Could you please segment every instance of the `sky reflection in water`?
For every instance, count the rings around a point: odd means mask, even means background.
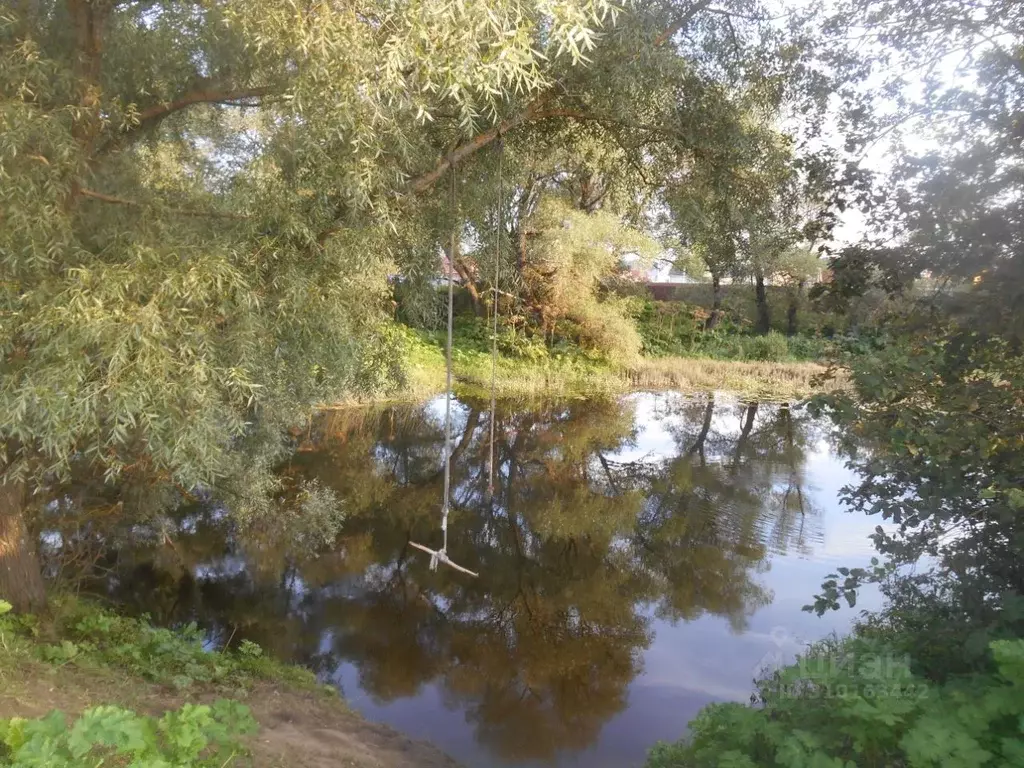
[[[351,706],[416,738],[428,739],[468,765],[638,766],[654,741],[678,738],[701,706],[715,700],[747,700],[758,666],[791,658],[804,642],[848,627],[853,610],[818,618],[800,610],[835,565],[863,565],[874,553],[868,538],[877,521],[842,512],[837,492],[854,478],[829,448],[828,428],[798,407],[741,403],[723,396],[693,398],[675,394],[634,394],[618,401],[573,402],[525,408],[501,403],[496,422],[495,493],[488,495],[489,422],[486,403],[459,404],[455,411],[452,512],[449,552],[456,561],[481,573],[478,581],[444,570],[435,574],[407,542],[439,543],[443,397],[421,406],[327,413],[282,473],[318,481],[336,492],[349,514],[336,551],[315,556],[276,541],[232,539],[222,521],[183,521],[177,545],[189,566],[169,568],[160,549],[121,555],[118,576],[105,582],[106,591],[124,604],[170,622],[197,619],[215,636],[253,639],[278,656],[303,662],[340,685]],[[878,605],[878,595],[866,595],[858,609]]]

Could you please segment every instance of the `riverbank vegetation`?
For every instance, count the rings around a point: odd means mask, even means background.
[[[815,360],[802,360],[791,355],[785,336],[740,337],[716,334],[704,343],[715,344],[737,356],[693,355],[638,356],[630,364],[618,363],[604,355],[572,344],[516,343],[502,347],[492,369],[490,337],[478,323],[456,329],[453,347],[453,373],[456,391],[467,396],[490,396],[492,381],[497,396],[506,398],[609,395],[637,389],[674,390],[697,393],[719,390],[763,400],[797,400],[844,385],[841,377],[828,375],[825,365]],[[399,347],[402,363],[401,383],[394,389],[369,398],[376,401],[405,400],[431,395],[443,390],[445,383],[444,334],[399,329],[402,339]]]
[[[843,251],[832,261],[833,281],[814,289],[823,305],[839,311],[874,285],[904,300],[848,362],[854,396],[822,397],[816,406],[843,426],[843,443],[858,477],[842,494],[852,511],[888,521],[873,537],[883,562],[853,563],[829,575],[807,609],[819,613],[855,606],[860,588],[874,582],[887,600],[881,612],[861,614],[851,637],[810,647],[800,662],[761,679],[753,707],[725,703],[705,709],[681,743],[656,747],[648,760],[651,767],[844,765],[999,766],[1024,764],[1024,493],[1024,380],[1021,234],[1024,230],[1020,130],[1024,20],[1019,6],[900,0],[883,4],[853,3],[844,11],[865,22],[867,36],[895,71],[915,71],[924,62],[969,52],[968,82],[929,78],[930,96],[901,116],[914,130],[935,140],[932,152],[901,154],[887,181],[896,192],[879,200],[871,215],[882,229],[878,237]],[[926,297],[909,301],[905,289],[926,269],[938,287]],[[918,23],[929,18],[943,19],[932,27]]]
[[[249,643],[235,652],[212,652],[204,647],[201,634],[194,625],[178,631],[154,627],[144,620],[127,618],[70,597],[51,600],[51,613],[42,617],[10,614],[11,604],[0,601],[0,667],[4,690],[0,694],[0,766],[64,765],[69,766],[116,765],[128,761],[162,764],[217,766],[239,763],[250,754],[243,741],[258,728],[248,707],[233,699],[211,699],[213,693],[244,697],[259,681],[275,681],[312,690],[317,687],[311,673],[289,668],[264,657],[259,647]],[[95,691],[106,690],[117,705],[92,706],[69,716],[58,710],[76,702],[72,686],[56,679],[93,676],[88,685]],[[185,703],[154,715],[133,709],[153,709],[152,695],[162,687],[192,694],[187,699],[210,698],[210,703]],[[41,714],[26,720],[21,704]]]
[[[333,687],[320,685],[309,669],[280,663],[253,642],[244,641],[229,648],[213,647],[193,623],[174,630],[155,626],[146,618],[126,617],[89,600],[62,593],[51,598],[47,615],[12,614],[9,603],[0,604],[0,765],[12,768],[61,765],[70,768],[94,768],[101,765],[249,766],[320,766],[370,764],[395,768],[454,768],[455,764],[435,748],[405,738],[385,727],[371,724],[349,710]]]
[[[604,0],[358,2],[42,0],[4,4],[0,22],[0,595],[18,616],[46,615],[49,600],[39,547],[62,545],[40,535],[98,513],[133,522],[201,500],[224,509],[239,526],[330,546],[345,514],[333,490],[277,473],[322,405],[437,390],[449,278],[457,282],[455,376],[471,391],[489,387],[493,341],[500,392],[582,394],[648,387],[727,389],[791,399],[819,389],[818,409],[835,418],[858,480],[845,494],[851,509],[891,520],[898,530],[877,533],[882,572],[852,569],[827,580],[815,606],[823,611],[850,602],[864,579],[884,579],[888,608],[862,625],[839,653],[876,641],[914,654],[911,673],[939,704],[827,704],[818,711],[814,733],[777,743],[772,717],[798,722],[806,704],[764,690],[764,708],[716,708],[695,725],[694,740],[655,753],[663,766],[729,758],[737,765],[796,765],[801,760],[975,765],[1019,758],[1006,691],[1019,686],[1024,406],[1021,145],[1024,23],[1019,2],[852,0],[784,11],[759,0],[679,0],[621,5]],[[659,292],[643,283],[650,267],[667,265],[697,283]],[[852,209],[861,215],[854,245],[837,243],[837,230]],[[866,717],[886,724],[881,746],[858,731]],[[126,717],[132,730],[167,733],[173,725]],[[725,724],[734,716],[757,738],[740,743]],[[924,576],[899,570],[925,556],[936,565]],[[52,653],[93,653],[69,636]],[[924,734],[957,734],[929,753]],[[967,724],[964,701],[984,707],[984,717]],[[864,160],[881,145],[889,145],[884,163]],[[798,700],[816,687],[798,679]]]

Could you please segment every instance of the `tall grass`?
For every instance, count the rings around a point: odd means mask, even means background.
[[[719,390],[762,399],[799,399],[824,390],[842,386],[842,380],[821,380],[826,371],[824,366],[811,362],[743,361],[672,357],[644,358],[627,366],[615,365],[601,357],[574,347],[529,346],[517,355],[505,353],[499,355],[495,370],[494,383],[496,395],[502,398],[517,397],[613,394],[637,389],[695,391]],[[374,401],[420,399],[444,390],[445,382],[444,335],[406,329],[403,334],[404,387]],[[464,396],[489,396],[492,377],[491,352],[479,338],[457,334],[453,346],[453,374],[456,391]]]
[[[762,399],[783,400],[804,398],[819,392],[832,390],[845,386],[845,378],[841,376],[826,376],[827,369],[818,363],[808,362],[751,362],[667,357],[663,358],[646,359],[625,373],[632,389],[696,391],[720,390]]]

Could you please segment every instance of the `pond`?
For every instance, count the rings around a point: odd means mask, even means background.
[[[790,658],[805,642],[848,627],[853,610],[818,618],[802,611],[827,572],[840,565],[862,565],[871,557],[874,521],[842,511],[837,492],[854,478],[830,447],[830,427],[799,406],[739,402],[724,396],[638,393],[619,399],[523,406],[499,404],[494,424],[492,493],[489,404],[469,401],[455,404],[449,553],[455,561],[481,574],[475,579],[442,567],[435,573],[410,541],[439,546],[444,398],[420,405],[324,413],[300,439],[299,451],[280,471],[333,489],[347,513],[335,547],[327,551],[266,536],[233,537],[223,509],[192,510],[175,519],[171,536],[151,537],[106,556],[100,590],[123,606],[165,623],[200,622],[216,645],[251,639],[278,657],[309,665],[367,717],[434,743],[468,766],[639,766],[654,741],[680,738],[691,718],[709,701],[748,700],[757,671]]]

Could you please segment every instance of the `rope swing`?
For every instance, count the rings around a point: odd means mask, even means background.
[[[450,203],[454,221],[452,230],[448,269],[448,297],[447,320],[445,415],[444,424],[445,441],[444,446],[444,494],[442,504],[442,547],[438,550],[433,550],[419,543],[410,541],[412,546],[430,555],[430,571],[436,571],[439,563],[443,563],[463,573],[476,577],[478,574],[455,563],[447,556],[447,531],[451,490],[451,454],[452,434],[451,411],[452,389],[452,354],[453,334],[454,258],[459,234],[456,191],[456,175],[454,161],[450,166],[451,194]]]
[[[492,375],[489,425],[490,439],[488,470],[488,498],[493,497],[494,489],[495,422],[496,414],[496,376],[497,354],[498,314],[501,241],[503,222],[503,157],[504,153],[503,140],[499,134],[497,142],[498,156],[498,200],[496,220],[495,253],[492,312],[492,330],[491,371]]]

